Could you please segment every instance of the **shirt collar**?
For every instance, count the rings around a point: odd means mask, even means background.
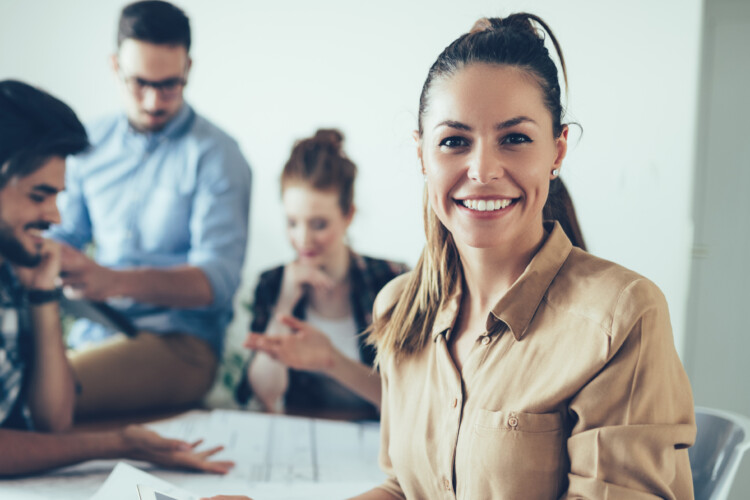
[[[153,146],[165,140],[176,138],[186,133],[195,118],[195,113],[191,106],[185,101],[177,114],[160,130],[155,132],[141,132],[134,129],[130,124],[126,115],[122,115],[122,125],[127,131],[123,138],[134,138],[145,143],[147,147]]]
[[[521,275],[492,309],[487,320],[487,331],[492,333],[494,325],[499,321],[506,324],[517,341],[522,339],[538,307],[552,282],[570,253],[572,245],[558,222],[545,222],[545,228],[549,233],[544,243]],[[440,306],[433,325],[432,334],[433,340],[445,331],[453,328],[461,303],[461,280],[459,280],[454,293]]]
[[[168,122],[164,128],[153,134],[154,136],[170,138],[175,138],[185,133],[190,123],[192,123],[195,114],[191,106],[186,102],[184,102],[181,108],[174,118]]]
[[[451,331],[457,318],[461,302],[462,287],[460,279],[457,283],[453,293],[442,303],[436,315],[432,330],[432,337],[433,341],[439,337],[442,333],[447,331],[445,340],[449,340]]]

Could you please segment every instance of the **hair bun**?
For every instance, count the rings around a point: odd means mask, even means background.
[[[522,32],[532,34],[537,38],[543,39],[532,23],[532,21],[541,21],[538,17],[527,13],[516,13],[503,18],[496,17],[490,18],[485,17],[477,20],[472,27],[469,33],[471,35],[478,33],[506,28],[516,29]]]
[[[343,134],[338,129],[318,129],[313,137],[313,141],[320,144],[326,144],[332,146],[337,153],[341,153],[342,149],[342,145],[344,138]]]
[[[469,34],[473,34],[482,32],[493,29],[493,25],[490,19],[484,17],[477,20],[473,25],[469,33]]]

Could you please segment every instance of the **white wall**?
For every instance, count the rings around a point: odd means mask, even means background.
[[[554,29],[564,49],[570,76],[570,118],[585,127],[583,138],[571,150],[562,173],[573,194],[590,251],[638,270],[662,287],[670,304],[678,348],[682,348],[692,234],[690,207],[702,0],[633,0],[628,2],[576,1],[395,1],[362,2],[321,0],[265,2],[184,0],[179,3],[191,17],[194,31],[193,69],[186,95],[196,108],[237,137],[254,168],[252,235],[246,276],[292,256],[284,239],[277,177],[294,140],[313,132],[319,126],[338,126],[348,135],[347,150],[361,170],[356,199],[359,211],[350,235],[356,250],[414,263],[422,245],[421,182],[410,134],[416,123],[417,100],[426,72],[440,50],[482,15],[503,15],[523,9],[540,14]],[[0,78],[16,77],[41,86],[70,103],[85,120],[118,109],[117,96],[106,58],[114,48],[116,17],[123,3],[114,0],[22,1],[0,0]]]

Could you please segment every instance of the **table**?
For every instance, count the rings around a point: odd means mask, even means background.
[[[130,462],[141,469],[197,495],[240,494],[253,496],[255,500],[267,498],[287,499],[342,498],[362,492],[382,482],[384,477],[377,464],[379,445],[379,425],[374,422],[355,423],[231,410],[194,410],[163,421],[152,423],[150,427],[165,435],[190,441],[203,437],[207,446],[223,444],[226,448],[218,457],[234,460],[237,466],[225,476],[159,469],[148,464]],[[88,499],[98,490],[118,461],[110,460],[100,460],[61,469],[39,476],[0,481],[0,498],[12,500],[69,499]],[[138,499],[133,485],[132,496],[122,497]]]

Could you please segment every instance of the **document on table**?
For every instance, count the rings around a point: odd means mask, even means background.
[[[132,500],[138,496],[138,487],[142,485],[149,486],[163,495],[167,495],[175,500],[198,500],[195,496],[153,475],[147,473],[133,466],[123,462],[119,462],[104,483],[89,500]]]
[[[203,495],[225,494],[250,495],[256,500],[279,499],[288,500],[345,499],[370,489],[371,485],[364,483],[303,483],[291,484],[269,483],[258,483],[251,485],[240,485],[236,484],[226,487],[222,481],[217,481]],[[125,463],[120,462],[97,492],[89,500],[129,500],[137,498],[136,490],[141,496],[141,500],[197,500],[196,496],[174,485]],[[142,491],[150,493],[144,498]]]

